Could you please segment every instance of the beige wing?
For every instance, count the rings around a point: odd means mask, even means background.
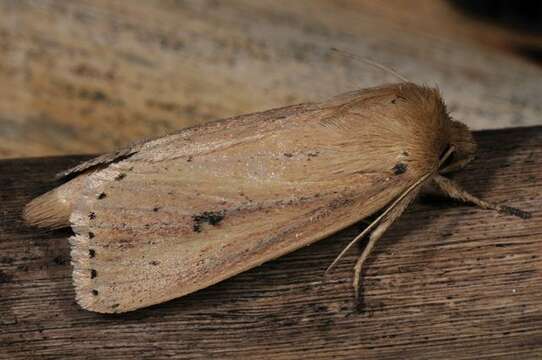
[[[425,170],[411,166],[417,161],[408,157],[418,150],[402,139],[408,129],[385,141],[396,145],[381,148],[367,136],[380,130],[381,136],[393,136],[394,132],[370,121],[364,114],[364,103],[358,101],[353,107],[337,109],[336,105],[303,105],[235,118],[190,129],[141,145],[136,152],[125,158],[112,161],[105,167],[86,175],[82,195],[77,199],[70,220],[75,233],[71,240],[75,287],[79,304],[89,310],[107,313],[128,311],[169,300],[203,288],[323,238],[372,214],[382,208],[423,175]],[[353,98],[357,101],[367,94],[361,93]]]

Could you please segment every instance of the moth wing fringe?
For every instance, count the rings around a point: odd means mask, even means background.
[[[91,296],[93,290],[90,280],[91,266],[89,252],[89,238],[87,235],[77,234],[69,238],[71,250],[71,264],[73,268],[72,276],[72,280],[75,290],[77,303],[83,308],[88,310],[95,311],[92,307],[93,303]]]

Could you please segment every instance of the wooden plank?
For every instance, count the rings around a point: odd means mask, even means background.
[[[481,146],[478,159],[456,177],[466,188],[486,199],[532,211],[533,218],[524,220],[434,198],[417,203],[386,234],[371,257],[364,275],[364,309],[356,312],[351,285],[352,269],[357,253],[353,250],[327,279],[323,277],[324,269],[360,228],[354,226],[318,243],[191,295],[149,308],[116,316],[101,315],[81,310],[74,301],[67,238],[69,231],[44,232],[24,226],[19,218],[22,206],[34,196],[54,186],[53,174],[72,165],[83,157],[65,157],[7,160],[0,161],[0,199],[2,204],[0,222],[0,358],[11,359],[43,358],[104,358],[113,359],[150,358],[278,358],[285,359],[338,357],[352,359],[433,359],[437,358],[470,359],[524,359],[542,356],[542,198],[542,127],[477,132],[476,136]]]
[[[507,51],[502,51],[510,41],[521,38],[521,45],[542,43],[540,36],[506,36],[510,31],[462,17],[446,0],[389,1],[355,0],[238,0],[232,1],[186,0],[83,1],[59,0],[52,1],[0,0],[0,117],[0,157],[13,157],[106,152],[130,142],[209,120],[326,97],[343,91],[395,81],[394,77],[348,58],[329,55],[330,47],[348,50],[391,66],[414,81],[439,86],[455,117],[477,129],[541,124],[542,112],[539,99],[542,70]]]

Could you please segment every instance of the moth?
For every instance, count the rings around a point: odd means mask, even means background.
[[[401,82],[342,94],[326,101],[300,104],[221,120],[197,126],[90,160],[60,174],[65,183],[30,202],[23,212],[28,224],[50,228],[72,227],[74,234],[70,239],[76,301],[85,309],[101,313],[117,313],[130,311],[186,295],[317,241],[364,219],[374,218],[370,225],[345,248],[336,261],[358,240],[370,233],[368,242],[356,264],[353,283],[357,298],[362,265],[380,237],[412,202],[424,187],[432,185],[447,196],[490,209],[526,218],[529,214],[520,210],[483,201],[470,194],[444,175],[462,168],[475,157],[476,145],[467,127],[451,118],[438,90],[408,82]]]

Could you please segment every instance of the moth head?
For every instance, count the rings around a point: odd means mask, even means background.
[[[461,169],[474,159],[477,148],[477,146],[471,133],[467,126],[460,122],[450,119],[450,124],[451,124],[449,136],[449,142],[447,147],[444,151],[443,154],[451,147],[453,147],[453,151],[449,157],[445,160],[440,169],[440,173],[449,173]]]

